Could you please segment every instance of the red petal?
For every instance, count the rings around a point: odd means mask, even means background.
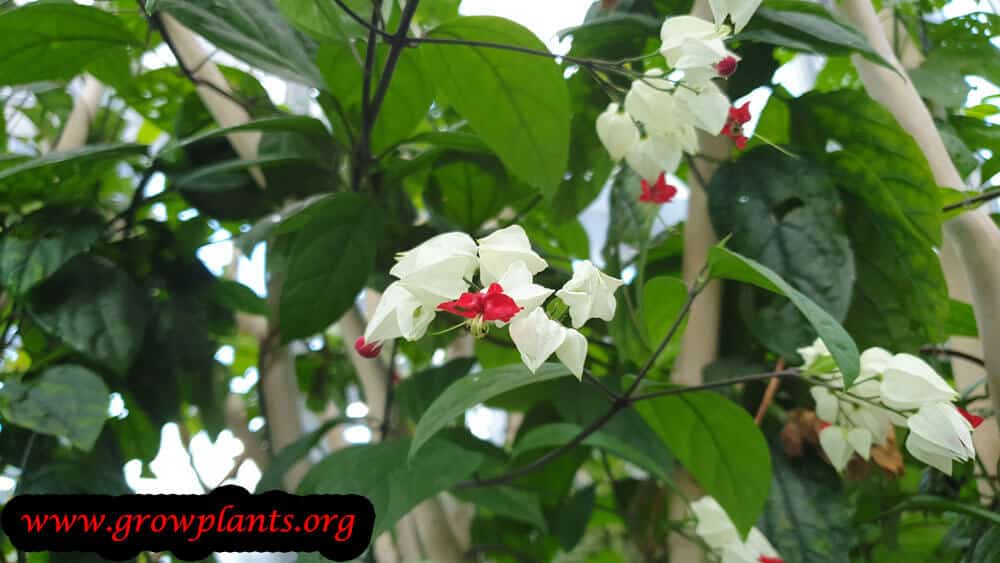
[[[521,309],[511,297],[501,293],[488,296],[485,303],[483,314],[484,321],[496,321],[509,322],[511,318],[517,314]]]
[[[759,563],[784,563],[782,558],[777,557],[772,557],[764,555],[759,556]]]
[[[494,282],[488,287],[486,294],[487,296],[491,295],[502,294],[503,290],[502,286],[499,284]]]
[[[956,407],[959,413],[972,425],[973,429],[977,428],[984,420],[984,418],[973,414],[960,407]]]
[[[735,143],[738,149],[742,150],[747,146],[748,138],[742,135],[741,135],[734,138]]]
[[[450,313],[467,318],[474,318],[482,313],[484,297],[486,296],[478,292],[474,293],[466,292],[461,295],[459,299],[439,304],[437,308]]]
[[[819,427],[820,431],[822,431],[830,427],[833,424],[824,421],[820,421]]]
[[[359,336],[356,340],[354,344],[355,349],[358,353],[360,355],[367,358],[374,358],[378,356],[381,351],[381,345],[377,342],[372,342],[370,343],[366,342],[363,336]]]
[[[714,65],[713,66],[720,76],[724,77],[728,77],[735,73],[737,66],[737,60],[731,56],[727,56]]]
[[[747,102],[738,108],[734,107],[730,109],[730,117],[737,121],[741,124],[747,123],[751,118],[751,114],[749,108],[749,102]]]

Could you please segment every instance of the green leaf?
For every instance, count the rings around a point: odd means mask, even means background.
[[[272,2],[268,0],[160,0],[160,9],[169,14],[219,48],[261,70],[272,73],[282,78],[312,86],[319,87],[323,84],[314,62],[315,44],[291,27]]]
[[[963,336],[975,338],[978,337],[978,328],[973,307],[967,303],[953,299],[949,299],[949,310],[947,324],[947,334],[950,336]]]
[[[280,322],[285,340],[309,336],[321,331],[338,319],[350,308],[374,267],[376,243],[375,227],[377,219],[373,205],[363,197],[352,193],[337,193],[312,206],[312,216],[297,234],[289,257],[287,275],[280,297]]]
[[[429,407],[417,425],[408,457],[414,458],[423,445],[436,433],[471,408],[501,394],[524,386],[567,376],[570,372],[560,364],[548,363],[542,365],[533,375],[525,365],[515,365],[483,371],[464,377],[448,387]]]
[[[810,324],[827,346],[844,377],[845,386],[850,386],[858,375],[860,370],[859,352],[853,339],[834,318],[804,295],[792,287],[773,271],[755,261],[728,250],[720,246],[712,247],[709,256],[710,272],[712,277],[741,281],[787,297],[807,319]]]
[[[172,151],[192,146],[199,142],[210,139],[219,138],[230,134],[249,131],[270,132],[287,132],[300,133],[314,138],[330,140],[330,135],[325,125],[320,121],[311,117],[299,116],[272,116],[253,120],[234,126],[215,129],[185,138],[171,141],[164,146],[157,154],[157,158],[161,158]]]
[[[683,281],[677,278],[663,276],[649,279],[643,288],[642,307],[641,315],[644,323],[643,330],[650,350],[655,350],[666,336],[670,328],[680,313],[687,298],[688,290]],[[680,337],[686,324],[687,320],[683,318],[681,328],[663,354],[667,360],[675,358],[680,349]]]
[[[332,2],[326,2],[322,0],[275,0],[276,6],[292,25],[311,36],[320,39],[344,40],[353,35],[360,35],[366,31]],[[360,9],[359,13],[370,14],[371,10],[367,9],[367,3],[348,0],[347,4],[356,9]]]
[[[553,60],[501,50],[470,46],[425,44],[421,46],[428,73],[440,96],[460,113],[512,173],[549,196],[553,194],[567,168],[570,118],[568,92],[559,67]],[[525,28],[511,21],[496,17],[476,16],[455,19],[430,31],[427,37],[436,38],[496,42],[538,50],[546,50],[544,44]]]
[[[799,0],[773,0],[757,11],[745,30],[738,35],[738,39],[767,43],[796,50],[828,55],[842,55],[856,52],[870,60],[891,69],[891,65],[870,46],[863,34],[849,24],[834,18],[825,7],[810,2]]]
[[[264,155],[253,159],[236,159],[226,160],[197,168],[181,174],[174,174],[170,176],[171,187],[188,192],[206,193],[230,191],[246,184],[246,176],[242,172],[255,168],[279,167],[300,164],[310,164],[312,160],[299,154],[293,153]]]
[[[433,101],[434,87],[428,78],[423,61],[416,49],[407,49],[402,52],[397,62],[390,85],[372,130],[371,146],[374,153],[378,154],[408,137],[426,115]],[[363,65],[365,50],[362,43],[356,59],[355,52],[359,48],[340,43],[334,44],[324,44],[319,50],[318,63],[327,87],[345,108],[352,108],[360,112],[362,101]],[[389,50],[389,46],[381,45],[376,50],[376,63],[372,78],[375,83],[380,79]]]
[[[779,443],[772,448],[773,477],[770,494],[760,524],[761,529],[787,563],[850,563],[849,548],[857,543],[857,531],[852,521],[852,508],[839,478],[830,466],[811,456],[791,460],[785,457]]]
[[[592,57],[607,60],[617,60],[633,57],[645,47],[646,41],[659,38],[662,19],[643,14],[620,12],[614,12],[604,17],[588,21],[581,25],[559,31],[559,38],[572,37],[571,55],[579,57]]]
[[[662,479],[669,479],[669,454],[667,454],[667,464],[644,451],[647,447],[639,448],[634,444],[625,442],[606,432],[598,431],[586,438],[581,445],[602,449],[634,464]],[[535,449],[554,448],[565,444],[572,440],[582,429],[580,425],[569,423],[550,423],[532,429],[517,441],[511,455],[515,458]]]
[[[739,160],[726,163],[718,169],[708,187],[710,217],[717,233],[733,235],[728,244],[734,251],[757,261],[784,279],[837,320],[844,320],[850,305],[855,274],[854,257],[840,218],[842,207],[836,187],[822,166],[804,158],[791,158],[771,147],[760,147],[744,154]],[[759,303],[759,292],[746,287],[741,297],[746,305],[740,308],[745,323],[764,345],[787,358],[798,358],[796,349],[810,343],[814,337],[802,316],[795,309],[795,305],[784,300]]]
[[[85,451],[92,449],[103,427],[108,411],[109,391],[101,378],[86,368],[73,365],[60,365],[48,369],[39,376],[26,382],[8,381],[0,390],[0,412],[7,421],[43,434],[65,437],[75,446]]]
[[[89,63],[114,51],[122,51],[129,46],[141,46],[119,18],[101,9],[69,3],[34,3],[0,13],[0,85],[11,85],[50,80],[69,79],[83,70]]]
[[[550,527],[563,549],[568,552],[578,545],[583,537],[592,514],[596,503],[596,487],[592,485],[579,490],[562,505],[552,513]]]
[[[468,374],[476,361],[472,358],[458,358],[438,367],[434,367],[423,370],[404,380],[397,386],[396,393],[400,414],[403,418],[417,422],[433,402],[450,385]]]
[[[741,534],[746,534],[758,519],[766,501],[771,481],[771,461],[766,441],[750,415],[743,409],[720,395],[708,391],[655,398],[638,402],[636,406],[637,410],[704,490],[715,498],[726,511]]]
[[[863,347],[880,346],[896,351],[916,353],[922,345],[943,340],[946,335],[942,331],[949,313],[947,286],[936,250],[908,219],[911,211],[905,210],[901,192],[890,185],[883,173],[871,167],[871,162],[844,152],[829,155],[828,168],[842,191],[848,217],[847,228],[854,248],[857,271],[853,302],[845,324]]]
[[[301,460],[306,457],[313,448],[336,426],[346,422],[346,418],[335,418],[324,422],[320,427],[285,447],[273,458],[263,472],[255,490],[257,494],[271,490],[284,490],[284,485],[283,481],[286,473]]]
[[[545,532],[548,528],[537,494],[513,487],[507,486],[498,486],[496,487],[482,487],[460,490],[455,493],[460,500],[473,503],[498,515],[529,524]]]
[[[794,122],[811,124],[809,128],[797,128],[794,132],[797,139],[819,159],[826,157],[828,140],[834,140],[842,147],[842,151],[855,157],[880,178],[898,204],[905,217],[932,246],[940,246],[942,240],[941,227],[941,200],[937,184],[920,148],[910,135],[896,122],[891,113],[862,91],[839,91],[827,94],[808,94],[799,98],[792,104]]]
[[[424,198],[429,207],[442,215],[462,231],[471,232],[478,232],[480,226],[487,220],[497,215],[507,204],[509,197],[505,189],[508,182],[504,169],[496,159],[490,156],[481,156],[463,155],[462,158],[442,158],[435,163],[432,169],[429,184],[424,194]]]
[[[410,440],[397,440],[371,445],[349,447],[331,454],[309,471],[299,488],[299,494],[359,494],[368,498],[374,506],[376,519],[372,537],[376,537],[393,526],[399,519],[422,501],[450,488],[473,473],[483,461],[483,455],[463,449],[441,438],[428,441],[422,450],[422,455],[408,457],[407,452],[411,449]]]
[[[269,310],[266,300],[258,295],[250,288],[240,283],[230,280],[221,279],[209,289],[208,298],[215,303],[230,310],[265,316],[269,315]]]
[[[88,199],[96,194],[99,180],[117,163],[147,153],[144,145],[126,144],[91,145],[69,151],[49,152],[43,156],[24,161],[0,171],[0,193],[12,203],[43,199],[47,202],[78,201]]]
[[[40,328],[56,337],[75,350],[91,357],[112,369],[116,374],[125,374],[141,346],[148,317],[146,297],[141,289],[135,285],[127,274],[109,262],[88,256],[80,256],[68,263],[55,275],[32,291],[29,297],[28,310]]]
[[[75,256],[88,250],[99,238],[104,226],[99,217],[87,213],[71,214],[54,211],[48,208],[44,209],[25,218],[23,222],[11,228],[0,241],[0,282],[15,295],[23,294],[53,274],[64,264]]]
[[[991,527],[977,540],[971,555],[968,560],[969,563],[991,563],[1000,560],[1000,527]]]

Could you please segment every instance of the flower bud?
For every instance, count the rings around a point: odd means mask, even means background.
[[[613,160],[617,161],[622,159],[625,155],[639,139],[639,130],[630,116],[620,111],[617,103],[611,103],[604,112],[599,115],[596,122],[596,126],[598,137]]]
[[[377,342],[366,342],[364,336],[359,336],[354,343],[354,347],[358,354],[369,359],[377,357],[381,351],[381,345]]]

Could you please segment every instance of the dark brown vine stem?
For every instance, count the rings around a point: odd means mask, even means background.
[[[925,346],[920,349],[921,353],[930,355],[947,356],[961,359],[980,366],[985,367],[985,361],[981,358],[956,350],[935,346]]]

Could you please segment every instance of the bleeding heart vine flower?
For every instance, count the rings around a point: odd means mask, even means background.
[[[906,441],[907,450],[916,458],[950,476],[952,472],[953,461],[963,462],[974,458],[975,454],[971,432],[974,427],[952,404],[942,402],[923,405],[906,423],[910,431]]]
[[[712,80],[716,75],[714,70],[707,68],[688,69],[684,74],[683,87],[679,87],[675,93],[678,102],[684,110],[682,113],[690,124],[711,134],[717,134],[726,124],[729,111],[731,104],[728,98]]]
[[[530,242],[523,228],[517,225],[513,225],[499,230],[479,240],[478,250],[481,284],[487,285],[497,281],[508,269],[515,262],[522,261],[533,276],[548,267],[548,263],[532,250]]]
[[[659,50],[671,68],[681,70],[693,68],[710,67],[728,56],[737,57],[725,48],[724,40],[730,36],[730,29],[725,26],[719,26],[695,16],[686,15],[667,18],[662,24],[660,33],[662,44]]]
[[[606,321],[612,320],[616,310],[616,302],[614,294],[624,282],[601,271],[588,260],[575,264],[573,277],[555,294],[568,305],[573,328],[579,328],[592,318],[599,318]]]
[[[661,204],[668,203],[674,198],[677,193],[677,187],[666,183],[665,173],[661,173],[654,184],[650,185],[645,179],[641,179],[641,188],[642,192],[639,198],[639,202]]]
[[[734,32],[738,33],[744,28],[761,4],[761,0],[709,0],[710,7],[717,25],[722,27],[727,19],[731,20],[733,24]]]
[[[738,65],[738,59],[734,56],[727,56],[718,62],[712,65],[720,77],[727,78],[733,75],[737,69]]]
[[[828,423],[824,423],[819,433],[819,439],[820,445],[830,462],[837,471],[843,471],[852,457],[856,453],[866,460],[869,459],[872,442],[872,435],[868,430],[861,428],[848,428]]]
[[[881,386],[882,399],[887,406],[897,409],[914,409],[930,403],[949,402],[957,397],[957,392],[928,364],[919,358],[908,354],[897,354],[887,362]]]
[[[725,511],[713,497],[705,496],[691,503],[690,508],[697,521],[695,532],[715,554],[719,556],[723,563],[782,563],[782,559],[767,539],[757,528],[753,527],[748,534],[746,540],[742,540],[735,526]]]
[[[620,161],[639,140],[640,132],[630,115],[620,111],[618,103],[611,103],[604,112],[599,115],[596,122],[596,127],[599,139],[614,161]]]
[[[739,150],[745,149],[748,139],[743,133],[743,125],[747,123],[752,117],[749,110],[749,101],[738,107],[731,107],[728,112],[728,117],[720,133],[732,139]]]
[[[614,293],[623,282],[601,272],[587,260],[561,291],[564,304],[551,308],[561,316],[568,310],[575,328],[564,327],[558,319],[551,319],[541,307],[554,291],[534,282],[534,275],[547,267],[547,263],[534,251],[524,229],[515,225],[497,231],[479,240],[477,245],[467,234],[455,232],[439,235],[398,256],[391,273],[400,279],[387,287],[363,334],[355,343],[355,350],[364,357],[376,357],[385,341],[400,337],[413,341],[423,337],[439,310],[466,319],[452,328],[467,327],[475,338],[483,338],[492,326],[509,326],[510,336],[525,365],[534,373],[553,353],[577,378],[582,379],[588,346],[586,337],[577,330],[590,318],[612,319],[615,311]],[[468,291],[477,269],[480,283],[487,287],[479,291]],[[445,292],[450,294],[445,300],[438,297]]]

